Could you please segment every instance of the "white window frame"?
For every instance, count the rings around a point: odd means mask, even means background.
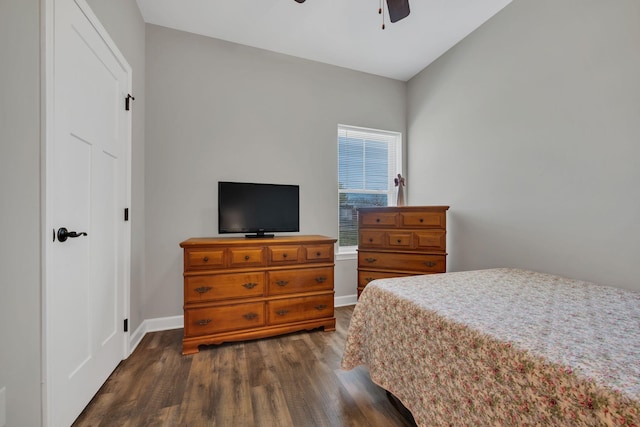
[[[394,179],[398,174],[402,174],[403,155],[402,133],[398,132],[346,125],[338,124],[338,132],[336,146],[338,149],[340,137],[346,132],[351,132],[357,135],[370,135],[372,140],[376,140],[387,139],[389,143],[394,145],[393,149],[389,151],[388,174],[387,172],[388,186],[387,190],[343,189],[338,185],[338,200],[340,200],[340,194],[345,193],[368,194],[386,194],[387,198],[388,206],[395,206],[397,190],[394,183]],[[340,246],[340,242],[338,239],[337,248],[337,259],[354,259],[358,248],[357,244],[350,246]],[[340,236],[340,202],[338,204],[338,236]],[[340,166],[338,157],[338,175],[340,175]],[[395,159],[391,158],[395,155]]]

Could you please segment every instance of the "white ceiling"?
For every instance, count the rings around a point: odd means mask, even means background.
[[[382,16],[377,13],[381,0],[307,0],[302,5],[292,0],[137,0],[145,22],[330,64],[404,81],[408,80],[508,4],[512,0],[409,0],[411,12],[408,17],[395,23],[390,23],[385,9],[385,29],[381,30]]]

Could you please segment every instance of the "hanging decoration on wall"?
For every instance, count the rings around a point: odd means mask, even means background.
[[[410,14],[409,0],[386,0],[389,16],[391,23],[394,23],[406,17]],[[377,12],[382,15],[382,29],[385,29],[383,0],[380,0],[380,6]],[[294,0],[298,3],[304,3],[306,0]]]
[[[398,187],[397,194],[397,199],[396,206],[405,206],[405,203],[404,192],[403,188],[406,184],[405,178],[400,175],[402,174],[398,174],[396,179],[394,177],[394,182],[396,187]]]

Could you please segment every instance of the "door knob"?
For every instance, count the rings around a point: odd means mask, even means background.
[[[69,238],[75,238],[81,236],[87,236],[87,232],[81,232],[69,231],[64,227],[62,227],[58,229],[57,233],[57,237],[60,242],[64,242]]]

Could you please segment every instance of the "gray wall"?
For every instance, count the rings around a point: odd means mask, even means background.
[[[0,213],[2,231],[0,250],[0,388],[6,387],[8,426],[37,426],[40,422],[40,339],[41,316],[40,311],[40,175],[40,43],[39,0],[1,0],[0,5],[0,95]]]
[[[406,83],[152,25],[147,25],[147,110],[145,159],[146,193],[146,285],[143,296],[145,318],[153,318],[182,314],[182,255],[179,243],[187,238],[217,235],[217,182],[221,180],[299,184],[301,191],[301,234],[320,234],[337,237],[337,123],[405,132],[406,106]],[[355,260],[338,262],[352,265],[350,269],[341,265],[336,270],[336,296],[355,295]]]
[[[449,214],[449,270],[462,270],[503,266],[524,267],[640,291],[640,198],[637,193],[640,182],[640,48],[640,3],[635,0],[605,2],[598,0],[516,0],[408,83],[408,191],[412,204],[442,203],[452,205]]]
[[[40,37],[40,0],[1,0],[0,5],[0,116],[0,195],[2,202],[1,215],[3,231],[0,248],[0,388],[6,387],[7,426],[38,426],[41,421],[41,272],[41,182]],[[132,320],[142,321],[141,301],[137,295],[143,281],[144,229],[144,35],[145,27],[136,4],[133,0],[102,1],[88,0],[96,14],[112,36],[133,68],[133,90],[137,98],[134,110],[133,139],[132,268]]]

